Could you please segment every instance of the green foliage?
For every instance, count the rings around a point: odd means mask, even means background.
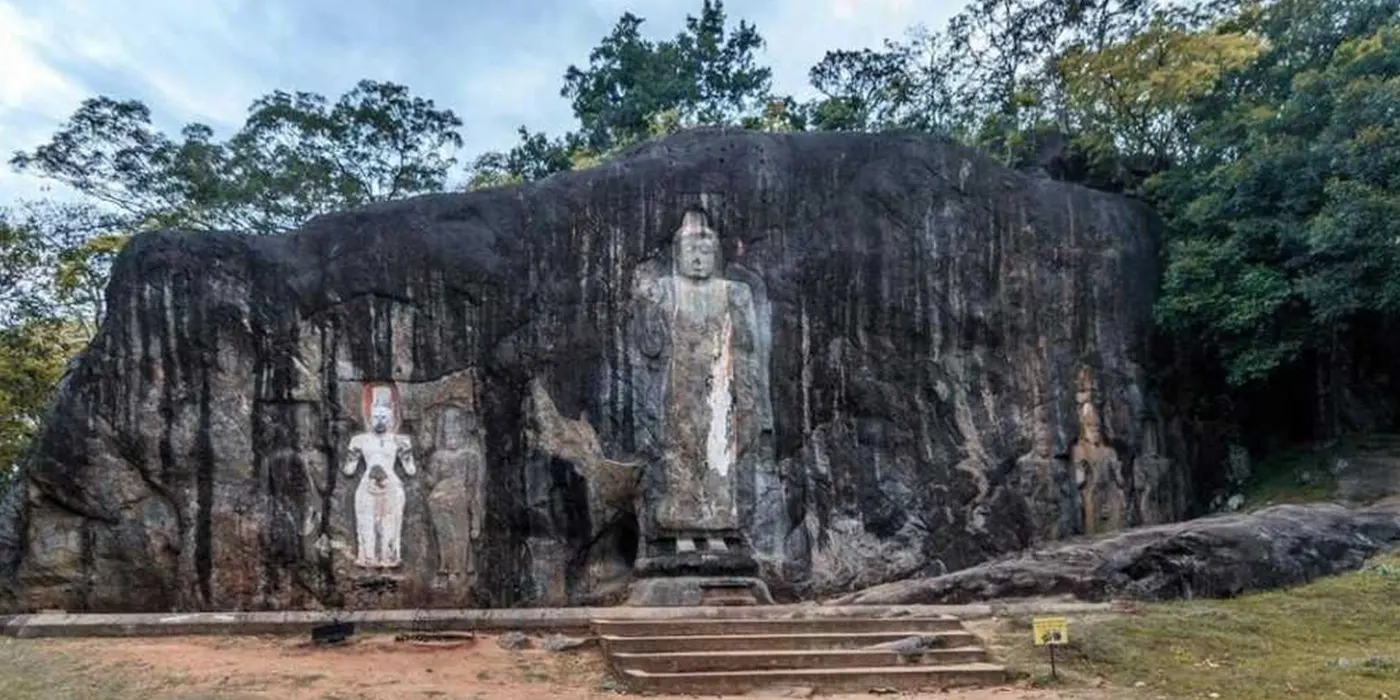
[[[1204,342],[1219,356],[1233,384],[1263,380],[1309,351],[1327,352],[1346,323],[1370,315],[1393,317],[1400,309],[1400,181],[1400,131],[1394,110],[1400,99],[1400,31],[1393,4],[1347,0],[1285,0],[1237,19],[1240,29],[1256,33],[1268,49],[1256,60],[1225,72],[1218,91],[1201,91],[1194,107],[1198,122],[1191,159],[1155,178],[1151,188],[1172,229],[1169,263],[1158,318],[1168,329]]]
[[[443,189],[461,143],[460,120],[449,110],[439,110],[431,100],[415,97],[404,86],[363,80],[332,105],[317,93],[276,91],[253,102],[245,125],[227,141],[218,141],[208,126],[190,123],[175,138],[153,128],[149,109],[138,101],[97,97],[85,101],[48,143],[28,152],[16,153],[10,162],[17,170],[66,183],[82,193],[125,214],[139,228],[175,226],[207,230],[236,230],[270,234],[295,228],[313,215],[376,201]]]
[[[570,138],[551,140],[543,133],[530,131],[523,125],[518,130],[521,141],[507,152],[493,151],[482,154],[473,162],[467,188],[473,190],[501,186],[542,179],[557,172],[567,171],[573,167],[573,156]]]
[[[706,124],[710,125],[733,124],[762,110],[768,100],[771,69],[757,66],[755,55],[765,44],[756,27],[743,21],[730,32],[721,1],[704,0],[699,17],[687,16],[685,29],[672,39],[654,42],[641,35],[643,19],[631,13],[624,14],[604,40],[590,53],[588,68],[568,67],[561,95],[570,100],[581,125],[581,143],[596,154],[650,137],[653,117],[673,109],[682,125]]]
[[[106,283],[111,262],[127,239],[122,217],[111,216],[90,205],[30,201],[11,209],[0,209],[0,276],[0,492],[25,452],[67,363],[93,335],[101,321]]]
[[[0,275],[0,328],[8,328],[34,318],[69,318],[91,334],[100,322],[108,270],[111,263],[130,235],[126,218],[108,213],[90,204],[38,201],[21,203],[10,209],[0,208],[0,259],[6,263]]]
[[[1223,74],[1248,66],[1263,50],[1259,37],[1239,32],[1194,31],[1187,19],[1176,13],[1159,13],[1145,29],[1125,39],[1094,51],[1082,46],[1071,47],[1058,62],[1059,78],[1063,81],[1067,103],[1075,117],[1083,142],[1094,143],[1101,152],[1144,156],[1156,163],[1165,163],[1190,151],[1193,102],[1213,92]]]
[[[60,318],[37,318],[0,330],[0,492],[4,491],[42,421],[53,392],[69,360],[88,339],[85,330],[71,321]]]

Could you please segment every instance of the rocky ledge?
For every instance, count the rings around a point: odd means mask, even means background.
[[[1113,598],[1152,601],[1185,598],[1220,598],[1300,584],[1317,578],[1359,568],[1367,559],[1400,543],[1400,503],[1355,510],[1332,504],[1280,505],[1251,513],[1203,518],[1186,522],[1131,530],[1099,539],[1066,542],[941,576],[906,580],[874,587],[836,599],[832,604],[950,604],[1009,598],[1068,594],[1084,600],[1099,601]]]

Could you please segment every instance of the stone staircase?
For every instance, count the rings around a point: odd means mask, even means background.
[[[1007,676],[1004,667],[988,662],[987,652],[955,616],[923,616],[897,618],[855,617],[635,620],[594,620],[593,631],[600,641],[609,668],[632,692],[709,695],[739,694],[772,687],[803,686],[819,693],[864,693],[875,689],[926,690],[1005,683]]]

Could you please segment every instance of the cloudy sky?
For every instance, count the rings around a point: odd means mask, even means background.
[[[520,124],[555,135],[574,126],[570,107],[558,93],[566,66],[586,64],[588,53],[626,10],[642,16],[651,38],[672,37],[688,14],[698,14],[701,0],[0,0],[0,156],[42,144],[85,97],[101,94],[148,103],[159,126],[172,131],[190,121],[204,122],[226,135],[238,126],[250,101],[274,89],[309,90],[335,98],[363,78],[396,81],[456,112],[465,121],[463,161],[482,151],[509,147]],[[768,43],[763,59],[773,68],[775,92],[810,96],[805,73],[828,49],[874,47],[919,22],[939,29],[964,0],[730,0],[724,4],[732,24],[742,19],[756,24]],[[40,181],[17,175],[0,164],[0,203],[42,194]]]

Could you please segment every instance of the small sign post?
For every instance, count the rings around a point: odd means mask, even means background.
[[[1037,617],[1033,619],[1033,628],[1034,642],[1036,646],[1047,646],[1049,650],[1052,678],[1058,680],[1055,656],[1055,647],[1068,643],[1068,624],[1065,617]]]

